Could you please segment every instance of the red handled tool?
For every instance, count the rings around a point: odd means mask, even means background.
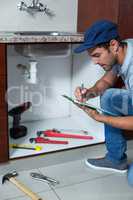
[[[64,141],[54,140],[46,139],[42,137],[39,137],[35,138],[30,138],[30,142],[33,143],[33,142],[37,143],[41,143],[54,144],[68,144],[68,141]]]
[[[73,134],[61,133],[61,132],[55,129],[51,129],[51,130],[42,131],[38,131],[37,134],[39,136],[43,135],[42,134],[47,137],[53,137],[68,138],[83,139],[88,140],[89,139],[90,140],[94,138],[92,136],[88,136]]]

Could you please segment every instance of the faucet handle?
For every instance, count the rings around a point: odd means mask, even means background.
[[[20,4],[19,2],[17,6],[19,10],[26,10],[27,8],[27,6],[25,2],[23,1],[20,2]]]
[[[30,6],[26,6],[28,5],[23,1],[20,2],[17,6],[20,11],[26,11],[30,13],[31,14],[33,14],[37,12],[43,12],[49,16],[52,17],[56,15],[54,13],[51,9],[47,8],[47,5],[43,5],[43,3],[42,3],[38,0],[32,0],[32,4]]]

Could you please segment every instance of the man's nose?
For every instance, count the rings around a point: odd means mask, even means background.
[[[92,58],[92,60],[94,63],[95,64],[99,64],[99,59],[97,58]]]
[[[93,62],[97,65],[100,65],[99,61],[97,61]]]

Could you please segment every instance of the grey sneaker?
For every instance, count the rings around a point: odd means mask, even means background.
[[[98,169],[101,170],[99,169],[107,170],[115,172],[123,173],[127,172],[127,170],[128,166],[126,161],[120,164],[115,164],[113,163],[105,157],[103,158],[93,159],[89,159],[85,160],[85,164],[90,167],[94,169]]]

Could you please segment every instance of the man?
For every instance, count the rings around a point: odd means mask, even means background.
[[[100,95],[101,108],[115,114],[115,116],[108,115],[105,113],[100,114],[98,112],[82,106],[80,106],[86,113],[96,121],[104,123],[105,131],[105,142],[107,150],[107,153],[104,158],[92,159],[87,159],[86,164],[91,167],[101,169],[105,169],[120,172],[127,172],[127,157],[126,152],[127,144],[125,139],[122,133],[123,129],[128,130],[133,130],[133,39],[128,39],[124,41],[120,40],[116,24],[110,21],[106,20],[102,20],[95,23],[85,32],[84,43],[75,49],[75,52],[78,53],[82,52],[86,50],[94,63],[100,65],[105,71],[105,75],[99,80],[98,80],[94,86],[90,88],[83,88],[77,87],[75,91],[75,95],[78,101],[84,102],[90,98]],[[121,89],[113,88],[114,85],[119,76],[121,76],[125,84],[125,89]]]

